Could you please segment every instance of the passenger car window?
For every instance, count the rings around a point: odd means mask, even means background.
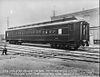
[[[68,34],[68,28],[63,28],[62,30],[62,34]]]
[[[62,34],[62,29],[58,29],[58,34]]]
[[[75,30],[74,29],[74,24],[68,24],[70,32],[71,31]]]

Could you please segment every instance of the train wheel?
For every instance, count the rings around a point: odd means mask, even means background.
[[[77,45],[73,46],[69,45],[66,47],[66,48],[70,50],[76,50],[80,47]]]
[[[53,44],[50,44],[50,47],[53,48]]]
[[[22,43],[20,42],[18,42],[18,45],[22,45]]]
[[[62,49],[63,47],[62,43],[59,48]]]
[[[77,45],[73,46],[71,48],[72,50],[76,50],[80,47]]]
[[[67,44],[66,49],[71,49],[70,45],[68,45]]]
[[[56,48],[60,48],[60,45],[58,44],[57,43]]]
[[[9,44],[15,44],[15,41],[9,41]]]
[[[50,44],[51,49],[52,48],[55,48],[57,46],[54,44]]]
[[[9,44],[11,44],[11,41],[9,41]]]
[[[65,49],[65,45],[61,44],[60,47],[60,49]]]

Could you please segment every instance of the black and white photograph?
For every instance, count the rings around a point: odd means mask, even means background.
[[[100,24],[99,22],[100,12],[99,0],[0,0],[0,77],[99,77],[100,75],[99,69],[100,61]]]

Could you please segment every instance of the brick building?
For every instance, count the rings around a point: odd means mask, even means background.
[[[100,44],[100,38],[99,34],[100,36],[99,31],[100,31],[99,18],[100,14],[99,11],[100,8],[92,8],[94,9],[90,9],[77,12],[67,14],[55,16],[51,17],[51,20],[56,20],[67,17],[72,16],[83,18],[90,24],[90,43],[93,44]]]

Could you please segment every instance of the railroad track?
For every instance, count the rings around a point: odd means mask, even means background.
[[[71,60],[82,61],[87,62],[100,63],[99,58],[100,60],[99,56],[100,56],[99,52],[95,51],[97,52],[90,51],[92,52],[89,51],[89,52],[84,51],[86,50],[82,51],[81,50],[79,51],[80,50],[76,51],[65,50],[57,49],[47,48],[37,47],[29,46],[15,45],[9,44],[7,45],[8,53],[8,54],[17,55],[25,56],[25,55],[38,57],[49,58],[57,58],[67,60]],[[0,47],[2,47],[1,45]]]

